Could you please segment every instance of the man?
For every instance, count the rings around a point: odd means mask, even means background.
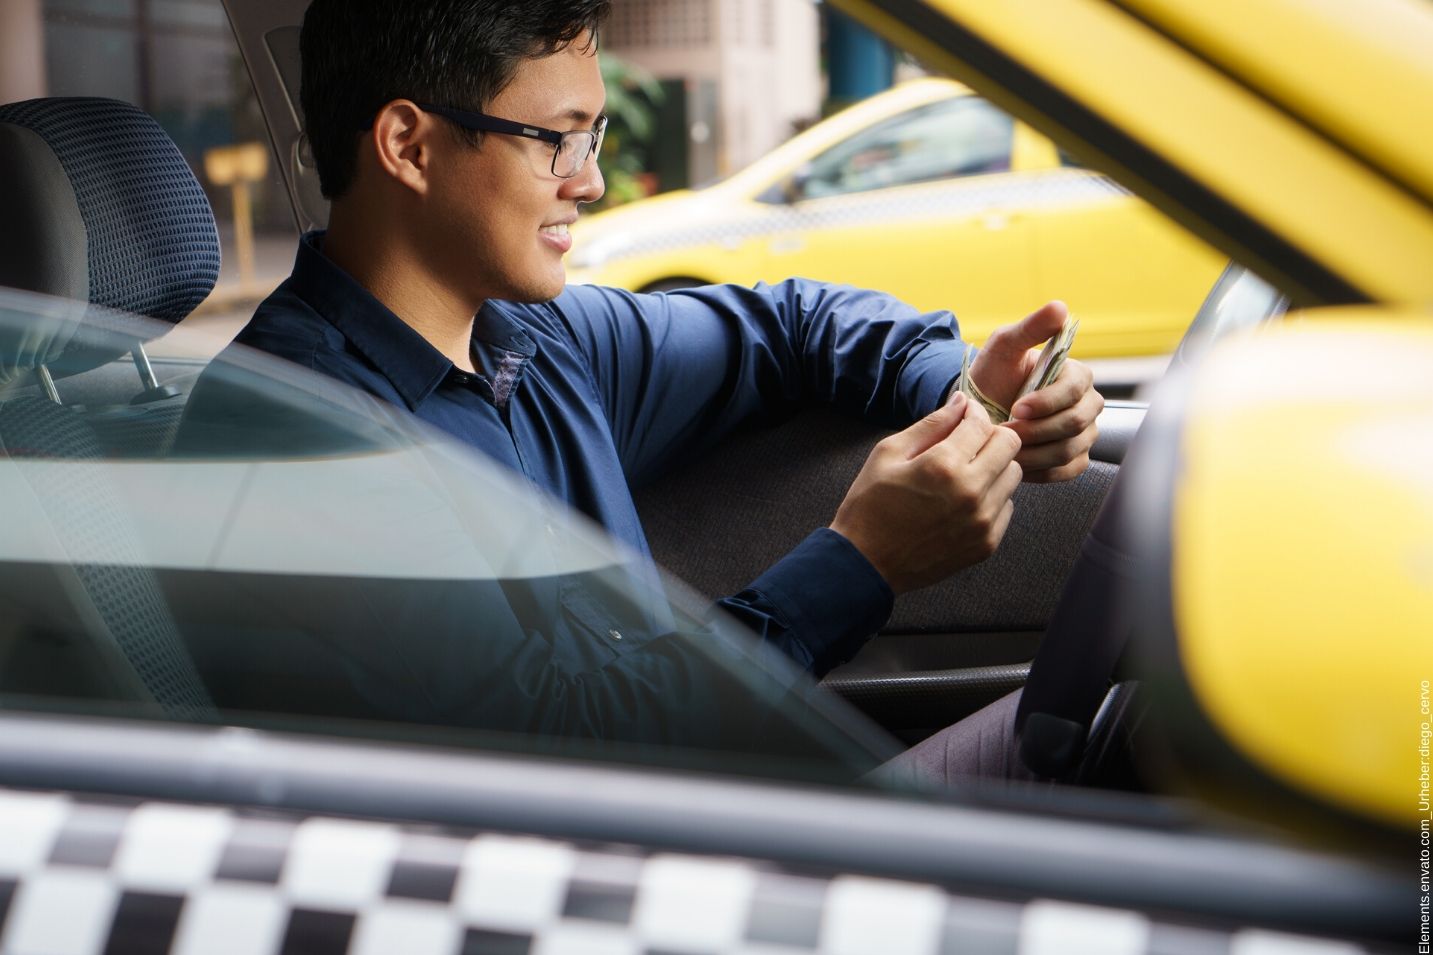
[[[596,159],[605,124],[595,37],[609,0],[427,0],[408,2],[315,0],[302,33],[302,101],[312,153],[331,211],[328,231],[303,238],[293,274],[262,306],[236,341],[296,361],[399,405],[514,469],[600,522],[641,554],[648,551],[628,488],[709,446],[738,426],[817,400],[907,428],[877,445],[833,519],[744,590],[718,603],[816,678],[855,653],[889,616],[894,594],[931,584],[992,554],[1012,517],[1011,495],[1020,480],[1063,480],[1085,470],[1101,403],[1085,366],[1070,361],[1056,383],[1013,404],[1011,425],[994,428],[980,406],[953,392],[967,351],[949,313],[922,315],[882,294],[794,280],[774,287],[705,289],[653,297],[565,284],[563,259],[579,209],[604,191]],[[581,615],[559,594],[535,637],[500,638],[504,675],[535,705],[525,724],[547,732],[622,738],[652,736],[657,706],[686,705],[690,720],[709,720],[691,662],[660,635],[635,636]],[[1062,327],[1066,309],[1055,302],[993,335],[968,372],[983,392],[1008,405],[1035,358],[1028,351]],[[215,401],[201,382],[185,427],[191,433]],[[1008,724],[1009,700],[982,719]],[[497,716],[463,717],[479,726]]]

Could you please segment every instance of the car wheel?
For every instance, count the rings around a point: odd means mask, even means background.
[[[650,293],[667,292],[710,284],[699,279],[687,277],[676,277],[656,281],[644,286],[640,291],[644,293]]]

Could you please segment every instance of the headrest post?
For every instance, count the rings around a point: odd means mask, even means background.
[[[144,389],[130,401],[130,405],[139,405],[176,397],[182,394],[181,390],[169,385],[160,385],[142,343],[136,343],[130,352],[132,356]]]
[[[158,384],[157,378],[142,344],[136,344],[131,352],[136,367],[143,387],[148,391],[157,390]]]
[[[47,397],[56,404],[63,404],[51,374],[46,366],[38,365],[35,369],[35,374],[42,389]]]

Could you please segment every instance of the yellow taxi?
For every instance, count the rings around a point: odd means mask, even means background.
[[[1161,354],[1173,348],[1228,260],[1107,177],[1079,166],[1045,137],[954,80],[925,77],[899,85],[819,123],[732,177],[706,188],[668,193],[585,218],[575,228],[569,280],[651,291],[718,282],[749,284],[800,276],[886,290],[923,309],[949,308],[958,314],[964,336],[979,342],[994,328],[1053,298],[1064,299],[1082,322],[1075,353],[1085,357]]]

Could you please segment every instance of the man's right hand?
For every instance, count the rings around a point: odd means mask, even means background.
[[[876,444],[829,526],[852,542],[898,594],[927,586],[994,554],[1014,512],[1011,497],[1023,474],[1014,459],[1021,447],[1020,439],[1010,428],[994,427],[983,409],[959,393],[949,403],[907,429]]]

